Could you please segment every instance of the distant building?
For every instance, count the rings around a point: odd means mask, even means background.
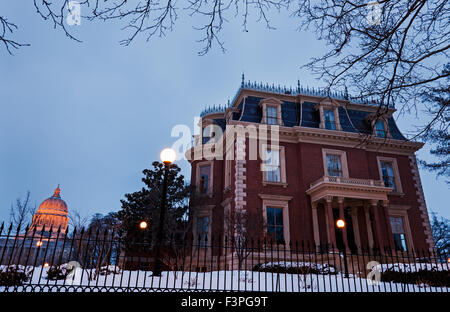
[[[50,228],[52,229],[52,237],[56,236],[56,231],[60,228],[63,233],[67,228],[69,219],[68,216],[68,208],[66,202],[61,199],[60,191],[61,192],[59,185],[55,190],[53,195],[42,202],[33,217],[29,232],[35,231],[40,234],[44,229],[44,236],[48,236]]]
[[[298,87],[293,89],[243,81],[229,106],[208,108],[201,113],[201,133],[195,137],[195,145],[187,152],[191,165],[191,181],[197,188],[191,203],[191,222],[195,237],[225,236],[229,233],[228,215],[244,211],[249,219],[251,237],[270,237],[285,244],[300,242],[321,245],[348,246],[347,250],[358,251],[363,247],[388,247],[399,251],[433,250],[433,243],[428,214],[415,154],[424,144],[407,140],[399,130],[393,117],[395,107],[387,107],[380,111],[378,105],[371,101],[352,100],[347,94],[328,94],[317,89]],[[344,234],[335,227],[338,218],[345,219],[346,225]],[[239,136],[239,126],[244,134]],[[266,140],[260,141],[265,134]],[[257,140],[254,146],[251,140]]]
[[[14,229],[10,232],[4,230],[0,239],[0,264],[6,264],[39,265],[46,263],[52,264],[57,263],[63,263],[67,261],[72,247],[66,242],[66,232],[68,224],[68,208],[66,202],[61,199],[59,184],[53,195],[42,202],[33,217],[31,225],[27,232],[17,235]]]

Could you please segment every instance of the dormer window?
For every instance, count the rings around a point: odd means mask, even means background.
[[[277,108],[273,106],[267,106],[266,108],[267,124],[272,125],[276,125],[277,123]]]
[[[324,114],[325,129],[334,130],[336,130],[336,125],[335,121],[334,110],[329,109],[325,109],[323,110]]]
[[[261,106],[262,110],[262,118],[261,123],[271,125],[278,125],[282,126],[283,125],[281,115],[281,106],[283,102],[277,99],[273,98],[268,98],[260,101],[259,105]]]
[[[386,138],[386,133],[385,124],[383,120],[378,120],[375,124],[375,132],[376,136],[382,138]]]
[[[385,114],[372,113],[367,116],[365,120],[370,126],[370,130],[373,136],[380,138],[389,138],[391,137],[389,133],[388,128],[387,119],[390,118],[390,115],[385,113]]]
[[[326,100],[316,104],[315,109],[319,110],[320,118],[320,123],[319,127],[322,129],[333,130],[343,130],[340,124],[338,106],[339,108],[339,104],[334,101]]]

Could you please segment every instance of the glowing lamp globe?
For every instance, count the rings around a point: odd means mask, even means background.
[[[176,153],[173,149],[169,148],[166,148],[161,151],[160,156],[161,161],[165,164],[170,164],[174,162],[176,158]]]
[[[43,245],[42,241],[38,241],[37,243],[36,241],[36,246],[39,247],[41,247]]]
[[[140,229],[146,229],[148,226],[147,222],[145,221],[141,221],[139,225]]]
[[[344,228],[345,226],[345,221],[341,219],[337,220],[336,224],[338,228]]]

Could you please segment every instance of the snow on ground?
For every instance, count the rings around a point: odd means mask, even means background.
[[[166,289],[188,290],[190,291],[203,290],[236,291],[323,292],[443,292],[448,292],[448,288],[432,287],[424,285],[419,285],[382,282],[373,285],[365,276],[360,277],[351,275],[346,279],[342,273],[332,274],[293,274],[246,271],[183,272],[179,271],[162,272],[160,277],[153,276],[151,271],[122,271],[113,266],[109,270],[118,274],[99,275],[94,279],[90,279],[95,270],[77,268],[72,279],[55,281],[46,279],[48,267],[25,268],[32,274],[30,280],[18,291],[32,291],[34,285],[40,285],[40,289],[35,287],[34,291],[95,291],[113,291],[127,286],[131,291],[160,291]],[[0,291],[13,291],[15,287],[0,287]],[[72,285],[74,287],[60,287]],[[88,285],[95,288],[87,288]]]

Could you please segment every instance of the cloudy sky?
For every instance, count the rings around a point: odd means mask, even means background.
[[[68,27],[84,42],[76,43],[37,15],[33,5],[25,1],[0,1],[0,12],[19,27],[14,36],[18,40],[32,45],[12,52],[14,56],[8,55],[4,49],[0,49],[0,220],[9,221],[10,204],[30,190],[33,203],[37,205],[52,194],[55,187],[61,183],[61,195],[70,207],[86,216],[118,210],[124,194],[141,188],[141,171],[157,159],[162,148],[172,145],[176,138],[171,137],[171,129],[178,124],[187,125],[193,130],[195,116],[208,105],[224,104],[235,95],[243,72],[247,79],[284,85],[295,86],[298,78],[303,85],[318,86],[324,85],[301,67],[312,57],[323,53],[325,45],[316,39],[314,33],[296,31],[297,24],[285,14],[275,14],[272,21],[277,30],[267,30],[264,24],[250,22],[247,32],[242,31],[241,21],[228,23],[222,35],[227,50],[225,54],[216,47],[205,56],[197,55],[203,46],[196,41],[202,36],[191,26],[200,24],[193,18],[180,16],[174,32],[168,33],[166,37],[148,42],[140,36],[127,48],[117,42],[127,36],[120,23],[89,23],[83,20],[81,25]],[[443,179],[436,179],[434,174],[422,171],[421,175],[428,208],[450,219],[450,213],[445,204],[449,190]],[[405,132],[422,123],[415,115],[399,117],[398,126]],[[180,161],[183,172],[189,178],[189,164],[185,161]],[[426,147],[417,156],[429,159]]]

